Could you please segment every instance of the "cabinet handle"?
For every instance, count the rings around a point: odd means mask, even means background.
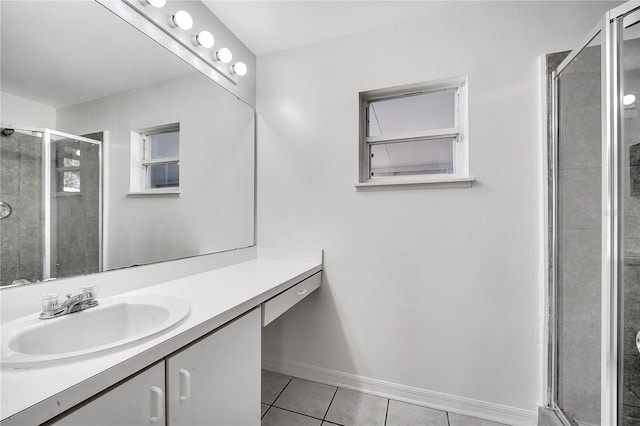
[[[304,295],[307,291],[307,289],[304,289],[300,291],[296,293],[296,294],[300,296],[300,295]]]
[[[189,371],[185,369],[179,369],[180,383],[180,393],[179,400],[184,401],[191,397],[191,376]]]
[[[164,403],[164,399],[163,390],[159,387],[153,385],[150,389],[151,391],[151,413],[150,422],[153,423],[159,422],[163,417]]]

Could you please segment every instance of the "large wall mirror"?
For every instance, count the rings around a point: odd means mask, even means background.
[[[1,28],[0,231],[0,283],[3,287],[200,255],[254,245],[254,109],[96,2],[42,1],[1,1]]]

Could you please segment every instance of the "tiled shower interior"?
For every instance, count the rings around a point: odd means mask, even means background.
[[[573,414],[580,424],[600,424],[601,282],[602,243],[601,232],[602,156],[601,139],[601,47],[597,45],[584,49],[562,74],[559,83],[559,160],[560,209],[558,284],[558,399],[562,407]],[[624,269],[623,350],[622,405],[625,425],[640,424],[640,358],[635,339],[640,327],[640,253],[640,123],[637,106],[633,105],[623,111],[625,143],[624,174],[624,210],[621,214],[624,225]],[[636,59],[625,62],[624,83],[626,93],[637,93],[640,88],[640,66]],[[626,52],[640,49],[639,40],[626,40]]]
[[[601,90],[600,45],[584,49],[562,73],[558,83],[559,115],[559,140],[558,179],[559,184],[558,277],[558,337],[558,400],[561,407],[573,414],[579,423],[600,424],[600,395],[601,271],[601,119]]]
[[[623,312],[624,317],[623,338],[623,365],[624,369],[623,386],[623,414],[627,425],[640,425],[640,357],[636,343],[636,333],[640,332],[640,263],[640,115],[636,100],[636,105],[623,109],[624,120],[622,124],[625,138],[625,199],[624,226],[625,232],[625,244]],[[624,84],[626,93],[640,93],[640,58],[630,52],[640,52],[640,39],[625,40],[625,59]]]
[[[42,205],[42,136],[28,132],[15,131],[9,135],[1,134],[0,139],[0,201],[8,204],[12,210],[11,215],[0,220],[0,285],[10,285],[14,280],[21,279],[34,281],[42,279],[42,267],[41,263],[42,253],[41,215]]]
[[[6,132],[0,138],[0,200],[12,208],[12,215],[0,220],[0,286],[10,285],[18,280],[37,281],[43,279],[43,253],[45,242],[49,241],[51,276],[56,278],[98,272],[100,263],[100,148],[92,144],[62,137],[52,138],[51,149],[50,187],[49,191],[51,230],[47,240],[43,234],[43,181],[42,176],[43,164],[43,133],[39,131],[27,131],[12,129],[14,133]],[[94,133],[86,137],[101,141],[103,133]]]
[[[52,253],[52,274],[58,277],[64,277],[99,272],[100,242],[100,186],[99,147],[86,142],[81,142],[71,139],[61,139],[52,145],[52,160],[56,163],[52,169],[52,211],[51,215],[53,236]],[[102,132],[83,136],[91,139],[102,141]]]

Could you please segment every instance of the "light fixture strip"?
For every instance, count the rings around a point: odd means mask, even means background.
[[[215,48],[210,50],[207,55],[198,50],[201,46],[195,46],[193,42],[195,35],[200,33],[193,33],[193,28],[190,30],[182,30],[178,28],[172,28],[168,21],[172,18],[172,14],[167,15],[165,10],[153,8],[145,8],[139,1],[131,0],[124,0],[122,1],[130,6],[145,18],[182,45],[205,63],[234,84],[238,85],[238,74],[232,71],[232,67],[224,63],[215,61],[211,55],[215,55],[217,50]],[[177,34],[179,32],[185,35]]]

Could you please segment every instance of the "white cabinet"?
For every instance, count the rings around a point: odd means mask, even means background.
[[[256,308],[243,316],[238,318],[174,355],[166,359],[168,424],[172,426],[195,425],[241,426],[260,425],[261,353],[261,321],[260,308]]]
[[[171,356],[72,410],[63,417],[50,423],[58,426],[117,425],[137,426],[142,425],[174,426],[197,425],[226,426],[239,425],[243,426],[260,425],[261,355],[261,321],[260,308],[256,308],[220,328]],[[165,378],[167,389],[165,396]]]
[[[262,325],[266,326],[281,315],[321,286],[321,277],[322,272],[318,272],[313,275],[267,301],[263,303],[262,316]]]
[[[55,425],[71,426],[102,425],[106,426],[119,425],[137,426],[142,425],[166,425],[164,413],[165,409],[165,362],[162,361],[132,377],[96,398],[78,407],[62,418],[51,423]]]

